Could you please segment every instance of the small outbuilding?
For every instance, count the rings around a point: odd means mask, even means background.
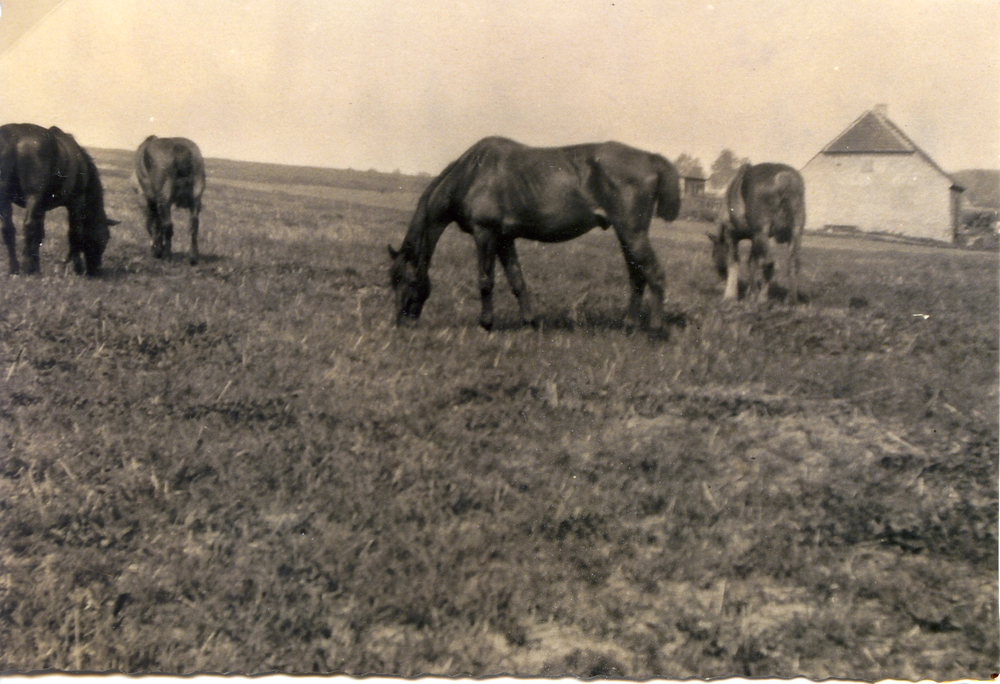
[[[706,184],[706,179],[701,177],[691,176],[682,176],[683,194],[684,197],[696,197],[704,195]]]
[[[856,120],[806,164],[802,170],[806,191],[806,230],[880,232],[952,242],[959,222],[960,199],[963,188],[888,118],[886,105],[877,105]]]

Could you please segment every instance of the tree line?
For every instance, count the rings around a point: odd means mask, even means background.
[[[750,161],[746,158],[740,158],[729,148],[723,150],[711,165],[711,171],[707,176],[700,160],[686,153],[680,154],[674,162],[679,174],[683,176],[706,179],[709,187],[714,190],[720,191],[725,189],[733,178],[741,165]]]

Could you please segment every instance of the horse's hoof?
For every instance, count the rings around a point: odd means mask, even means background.
[[[670,335],[669,327],[664,326],[649,329],[647,333],[650,339],[655,340],[668,340]]]

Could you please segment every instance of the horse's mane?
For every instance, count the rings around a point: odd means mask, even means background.
[[[472,177],[469,171],[482,155],[485,141],[482,141],[465,152],[462,156],[448,164],[442,172],[432,180],[422,194],[401,247],[401,252],[410,263],[422,262],[426,266],[429,262],[436,238],[429,234],[434,227],[442,227],[441,222],[450,223],[453,218],[452,213],[453,200],[458,196],[461,183],[468,178]]]

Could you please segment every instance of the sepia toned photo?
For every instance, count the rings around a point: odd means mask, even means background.
[[[655,1],[651,0],[307,0],[285,3],[256,0],[0,0],[0,573],[0,672],[342,675],[645,679],[779,678],[987,682],[1000,676],[998,600],[998,439],[1000,435],[1000,0]]]

